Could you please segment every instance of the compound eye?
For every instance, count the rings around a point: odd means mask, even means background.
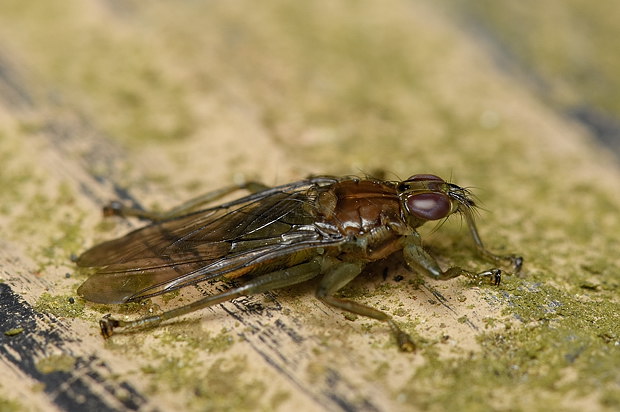
[[[418,181],[432,181],[445,182],[441,177],[431,174],[417,174],[410,177],[406,180],[407,182]]]
[[[449,197],[440,193],[422,193],[414,195],[408,197],[406,201],[406,206],[409,212],[419,218],[426,220],[438,220],[448,216],[451,213],[452,205]]]

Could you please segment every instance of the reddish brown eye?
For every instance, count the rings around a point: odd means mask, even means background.
[[[427,220],[436,220],[441,219],[449,215],[451,211],[451,202],[447,195],[439,193],[420,193],[422,194],[413,195],[407,198],[406,205],[409,212],[417,217]]]
[[[407,179],[408,182],[415,181],[436,181],[443,182],[445,181],[441,178],[435,175],[431,174],[417,174],[412,176]]]

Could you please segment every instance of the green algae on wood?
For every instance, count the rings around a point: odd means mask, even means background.
[[[73,370],[75,366],[76,359],[71,356],[63,354],[57,355],[51,355],[41,359],[37,361],[35,365],[38,371],[44,374],[48,374],[54,372],[62,371],[63,372],[69,372]]]
[[[85,308],[84,303],[81,299],[76,299],[72,296],[68,295],[52,295],[46,292],[41,295],[33,307],[40,312],[53,314],[54,316],[61,317],[70,317],[68,318],[83,317]]]

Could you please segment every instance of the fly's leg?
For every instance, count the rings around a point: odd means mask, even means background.
[[[318,275],[321,270],[321,262],[322,258],[316,258],[308,262],[285,269],[262,275],[255,278],[243,285],[229,290],[219,294],[209,296],[186,305],[161,313],[161,314],[130,321],[119,320],[111,318],[107,316],[100,321],[101,332],[104,337],[110,337],[114,332],[115,328],[133,328],[147,326],[155,326],[164,321],[173,318],[207,307],[212,306],[242,296],[256,294],[297,284],[308,280]]]
[[[369,317],[387,323],[396,338],[399,348],[403,351],[411,352],[415,350],[415,345],[409,336],[399,328],[389,315],[381,311],[365,305],[346,299],[338,298],[333,295],[358,275],[363,268],[363,264],[359,263],[342,262],[336,259],[329,261],[325,258],[328,263],[326,268],[324,268],[325,274],[316,292],[316,297],[324,303],[342,310],[363,316]]]
[[[103,207],[103,212],[104,216],[136,217],[153,221],[160,221],[183,215],[196,209],[200,206],[217,200],[238,190],[247,190],[252,193],[255,193],[266,189],[269,187],[261,183],[251,181],[244,183],[225,187],[202,195],[192,199],[174,208],[164,212],[156,212],[143,210],[126,206],[118,201],[113,201],[109,204]]]
[[[522,267],[523,261],[523,257],[516,255],[496,255],[489,251],[484,245],[479,235],[472,212],[468,209],[462,210],[464,215],[472,238],[479,254],[484,258],[499,265],[508,263],[510,265],[514,267],[515,273],[519,273]]]
[[[461,276],[467,277],[477,281],[488,280],[495,285],[499,285],[501,280],[501,270],[496,268],[477,273],[470,272],[459,267],[452,267],[444,271],[433,257],[423,250],[418,233],[407,236],[403,238],[403,255],[406,262],[411,268],[432,278],[442,280],[446,280]]]

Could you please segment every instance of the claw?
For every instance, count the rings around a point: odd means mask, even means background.
[[[409,335],[403,332],[400,332],[397,336],[397,342],[400,350],[404,352],[413,352],[417,349],[415,344],[411,339]]]
[[[104,217],[117,216],[123,216],[123,212],[122,211],[124,207],[121,202],[115,201],[111,201],[108,205],[104,206],[102,210],[103,214]]]
[[[110,338],[114,333],[114,328],[120,326],[120,322],[118,320],[112,319],[110,314],[106,314],[99,322],[101,333],[104,338]]]
[[[469,278],[477,282],[477,284],[481,284],[484,281],[490,281],[490,284],[497,286],[501,283],[501,276],[502,272],[500,269],[494,268],[495,269],[490,269],[486,271],[474,274],[467,272],[462,273]]]
[[[499,286],[501,282],[501,270],[499,269],[495,269],[491,271],[492,273],[493,279],[492,281],[495,286]]]

